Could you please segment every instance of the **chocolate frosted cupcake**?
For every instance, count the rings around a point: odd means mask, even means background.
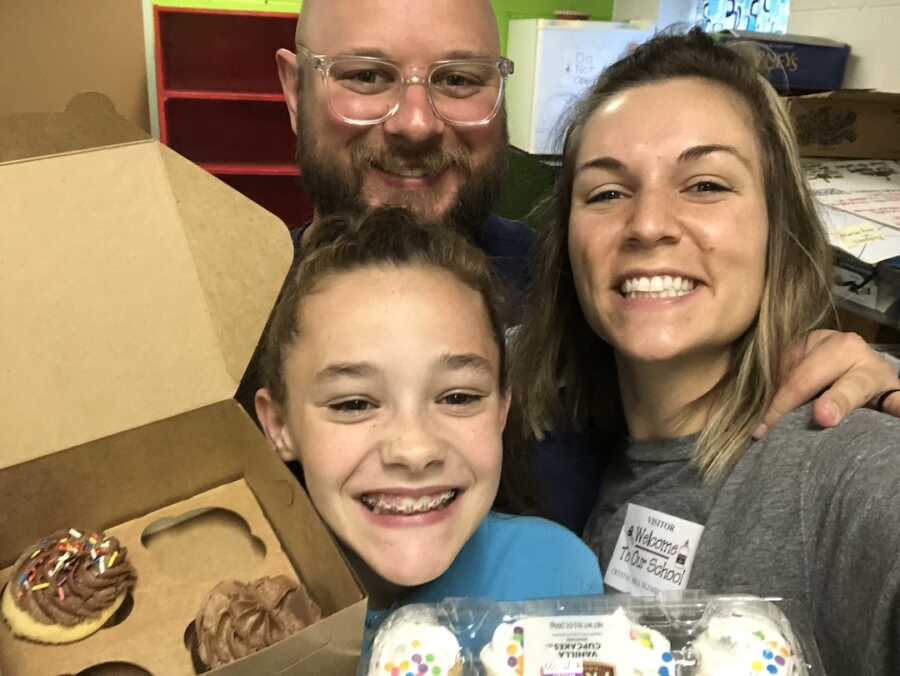
[[[304,586],[284,575],[272,577],[264,577],[246,584],[235,580],[223,581],[211,590],[203,602],[195,620],[192,638],[192,652],[197,672],[216,668],[258,651],[295,633],[321,619],[321,609],[309,596]]]
[[[87,637],[105,624],[122,604],[136,580],[135,571],[127,560],[127,551],[116,539],[97,532],[72,529],[55,532],[28,548],[16,562],[13,574],[3,594],[2,613],[15,635],[43,643],[68,643]]]

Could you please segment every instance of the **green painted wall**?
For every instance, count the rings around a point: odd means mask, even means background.
[[[554,9],[567,9],[590,12],[594,20],[610,20],[613,12],[613,0],[491,0],[497,15],[501,38],[502,52],[506,52],[507,27],[509,19],[530,18],[552,18]],[[155,5],[239,11],[259,11],[288,13],[298,12],[303,0],[155,0]],[[408,0],[414,2],[427,0]]]
[[[613,0],[491,0],[497,17],[500,32],[502,53],[506,54],[506,43],[508,23],[510,19],[535,18],[553,18],[553,11],[559,9],[575,10],[589,12],[593,20],[611,20],[613,13]]]
[[[294,13],[298,11],[302,0],[154,0],[153,4],[161,6],[219,10],[267,12],[288,13]]]

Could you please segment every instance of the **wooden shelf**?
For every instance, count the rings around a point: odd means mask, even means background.
[[[288,176],[299,176],[300,172],[295,164],[275,164],[229,163],[200,163],[200,166],[211,173],[218,176],[231,175]]]
[[[309,222],[311,215],[311,206],[302,189],[299,176],[295,175],[233,174],[218,174],[218,178],[279,217],[291,228],[299,227]]]
[[[241,101],[256,101],[277,102],[283,105],[285,100],[283,94],[239,91],[213,90],[163,90],[160,95],[162,99],[167,101],[173,99],[208,100]]]
[[[299,227],[311,218],[312,204],[300,186],[299,173],[294,160],[296,141],[279,83],[275,59],[276,50],[283,47],[293,49],[296,14],[238,11],[219,11],[156,5],[154,9],[156,32],[157,96],[159,108],[161,141],[279,216],[291,227]]]
[[[214,90],[281,93],[275,63],[275,51],[279,48],[293,49],[296,15],[240,12],[219,12],[155,7],[159,90]]]
[[[166,114],[164,142],[180,153],[199,163],[239,162],[258,164],[293,163],[296,142],[287,109],[283,102],[197,99],[170,99],[163,102]]]

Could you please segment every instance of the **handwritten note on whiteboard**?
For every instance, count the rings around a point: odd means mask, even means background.
[[[835,234],[836,244],[844,248],[861,246],[867,244],[884,240],[885,238],[879,227],[872,223],[863,223],[839,229]]]
[[[818,210],[829,237],[830,242],[863,262],[873,265],[885,259],[900,255],[900,229],[881,224],[832,207],[820,204]]]
[[[803,160],[804,171],[814,196],[819,203],[886,225],[900,229],[900,163],[889,160]]]

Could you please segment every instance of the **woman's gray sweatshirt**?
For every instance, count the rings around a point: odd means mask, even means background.
[[[705,484],[689,460],[697,437],[651,442],[628,442],[625,449],[616,453],[604,475],[597,503],[584,531],[584,539],[598,554],[605,576],[630,502],[704,525],[687,588],[717,593],[747,593],[791,599],[804,617],[791,618],[814,628],[818,650],[829,676],[900,676],[900,420],[869,410],[854,411],[837,429],[815,429],[809,404],[783,419],[763,441],[752,443],[725,480]]]

